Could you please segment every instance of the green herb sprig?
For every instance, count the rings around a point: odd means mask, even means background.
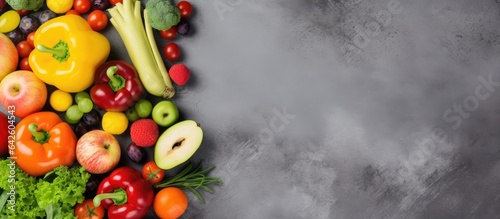
[[[200,189],[204,190],[210,193],[213,193],[213,190],[206,186],[212,184],[216,184],[220,185],[223,183],[221,179],[214,177],[206,176],[209,172],[215,168],[215,166],[212,166],[206,169],[202,169],[201,163],[195,164],[191,163],[173,177],[162,181],[153,187],[157,188],[176,187],[182,189],[186,189],[193,193],[204,205],[205,201],[203,197],[197,190]]]

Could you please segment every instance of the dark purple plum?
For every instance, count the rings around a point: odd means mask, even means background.
[[[94,193],[96,192],[101,181],[100,177],[96,176],[98,175],[91,174],[91,175],[88,181],[87,180],[86,188],[86,192]]]
[[[40,23],[38,19],[28,15],[21,18],[19,26],[19,28],[23,34],[27,35],[28,34],[37,30],[40,25]]]
[[[110,8],[111,5],[109,0],[94,0],[92,4],[92,8],[95,10],[101,10],[105,11],[106,9]]]
[[[12,42],[16,45],[20,42],[24,40],[25,40],[26,37],[25,36],[20,30],[19,28],[14,29],[14,30],[7,33],[6,34]]]
[[[188,22],[185,20],[181,20],[176,26],[177,33],[181,35],[185,35],[189,34],[190,30],[190,26]]]
[[[86,133],[92,130],[88,125],[81,121],[79,122],[78,122],[74,129],[76,136],[78,139]]]
[[[56,15],[56,14],[50,10],[46,10],[42,11],[38,16],[38,19],[41,24],[42,24],[51,19],[57,16]]]
[[[136,163],[140,163],[144,160],[145,154],[144,148],[138,146],[134,143],[130,143],[127,148],[127,154],[130,160]]]
[[[82,118],[82,121],[91,128],[99,128],[101,124],[102,117],[100,113],[95,109],[92,109],[89,113],[85,113]]]

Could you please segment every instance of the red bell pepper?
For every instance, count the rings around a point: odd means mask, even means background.
[[[135,68],[126,62],[122,61],[109,61],[97,67],[95,74],[95,85],[91,88],[90,93],[91,98],[96,105],[100,108],[107,111],[124,111],[133,106],[135,102],[141,98],[144,92],[144,88],[142,84]]]
[[[93,200],[94,206],[97,207],[101,205],[106,209],[108,209],[108,219],[140,219],[146,216],[152,204],[154,197],[154,191],[152,186],[149,182],[142,178],[142,176],[140,172],[130,167],[125,166],[115,169],[109,176],[102,180],[98,188],[97,193]]]

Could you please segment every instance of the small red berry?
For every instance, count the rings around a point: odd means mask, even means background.
[[[159,132],[158,125],[151,119],[140,119],[134,122],[133,122],[130,128],[130,135],[132,142],[141,147],[148,147],[153,146],[156,142],[159,136]]]
[[[187,83],[190,77],[190,72],[188,68],[183,64],[175,64],[170,68],[169,73],[169,75],[172,80],[175,83],[180,86],[182,86]]]

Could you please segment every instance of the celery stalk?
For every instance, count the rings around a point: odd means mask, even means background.
[[[152,30],[146,19],[144,19],[146,25],[143,25],[143,20],[141,14],[141,2],[134,0],[123,0],[123,3],[118,3],[112,8],[108,10],[111,16],[110,21],[117,31],[123,41],[132,62],[138,73],[143,85],[148,92],[153,95],[166,98],[170,98],[174,96],[175,90],[172,84],[162,58],[158,50],[156,43],[152,34]]]

